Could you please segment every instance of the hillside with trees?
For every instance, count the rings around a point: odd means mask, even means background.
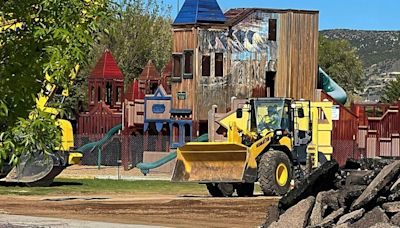
[[[365,83],[362,90],[359,93],[364,99],[374,101],[389,101],[388,96],[382,97],[382,91],[396,91],[396,88],[386,88],[389,86],[393,87],[397,78],[400,71],[400,31],[374,31],[352,30],[337,29],[335,30],[325,30],[320,32],[320,35],[330,40],[342,39],[346,40],[354,47],[355,47],[364,66],[364,75],[363,79]],[[394,95],[389,95],[393,99]]]
[[[374,31],[352,30],[342,30],[338,29],[336,30],[325,30],[320,32],[321,35],[330,39],[344,39],[349,41],[352,46],[356,48],[363,62],[366,69],[377,69],[376,73],[392,71],[400,71],[400,31]],[[371,66],[378,65],[375,67]]]

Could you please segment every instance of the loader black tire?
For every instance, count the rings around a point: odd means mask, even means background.
[[[234,185],[230,183],[218,183],[218,187],[224,197],[231,197],[233,194],[235,190]]]
[[[235,190],[234,185],[230,183],[208,183],[210,184],[206,184],[209,192],[213,197],[231,197],[233,194]]]
[[[292,166],[288,156],[284,152],[275,150],[271,150],[263,154],[259,162],[258,167],[258,180],[264,195],[269,196],[279,196],[283,195],[287,193],[290,187],[290,183],[292,179]],[[279,184],[277,178],[277,169],[283,167],[281,166],[286,166],[287,175],[286,182]]]
[[[220,189],[218,188],[218,184],[216,183],[210,183],[206,184],[208,192],[209,192],[211,196],[216,197],[222,197],[224,196]]]
[[[237,195],[240,197],[249,197],[253,196],[254,192],[254,183],[242,183],[238,185],[236,189]]]

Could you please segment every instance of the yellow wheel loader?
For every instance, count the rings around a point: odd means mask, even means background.
[[[332,150],[331,143],[332,119],[332,102],[312,102],[302,100],[298,101],[285,98],[253,98],[245,101],[240,107],[232,111],[217,122],[226,132],[227,137],[224,141],[214,142],[211,137],[208,142],[190,142],[177,149],[177,159],[172,178],[173,182],[197,182],[206,185],[209,192],[212,196],[232,196],[236,190],[237,196],[253,196],[254,183],[259,182],[264,195],[283,195],[289,190],[291,183],[295,176],[300,176],[309,167],[308,171],[322,163],[331,159]]]
[[[20,162],[17,166],[13,167],[8,164],[4,164],[0,170],[0,180],[2,181],[18,183],[23,183],[29,186],[49,186],[57,175],[61,173],[67,166],[80,163],[82,156],[83,158],[82,152],[71,150],[74,146],[73,135],[73,130],[71,122],[59,118],[59,110],[47,106],[49,100],[56,95],[57,88],[48,75],[45,75],[45,80],[42,88],[36,99],[36,107],[45,112],[52,114],[52,117],[56,119],[56,123],[61,130],[62,136],[62,140],[61,147],[56,149],[53,154],[46,156],[42,154],[35,157],[31,157],[26,154],[22,155]],[[9,30],[17,31],[25,28],[25,24],[15,20],[9,21],[0,18],[0,33]],[[79,65],[76,65],[74,69],[72,69],[69,75],[70,83],[72,84],[79,70]],[[63,101],[65,97],[69,95],[68,90],[64,88],[58,95]],[[33,118],[32,113],[28,118]],[[0,43],[0,49],[3,44]]]

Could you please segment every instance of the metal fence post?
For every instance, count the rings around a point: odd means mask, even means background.
[[[122,160],[117,160],[117,177],[119,181],[121,177],[120,176],[120,166],[122,162]]]
[[[98,169],[102,168],[101,167],[101,150],[102,149],[98,148],[98,159],[97,161]]]

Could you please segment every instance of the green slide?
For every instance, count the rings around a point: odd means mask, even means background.
[[[167,155],[159,160],[149,163],[139,163],[135,166],[139,169],[140,169],[143,174],[146,175],[150,172],[151,169],[154,169],[159,167],[163,165],[176,158],[176,152],[172,152]],[[208,134],[204,134],[197,138],[198,139],[193,140],[193,142],[208,142]]]
[[[77,152],[86,153],[92,151],[96,148],[98,148],[102,146],[114,135],[120,130],[122,129],[122,125],[120,124],[118,125],[117,125],[108,131],[103,138],[95,142],[87,143],[89,144],[84,145],[76,150]]]
[[[319,78],[322,83],[322,89],[326,92],[333,98],[338,102],[344,105],[346,103],[347,99],[347,95],[344,89],[339,86],[327,73],[320,68],[319,69],[318,74]]]

